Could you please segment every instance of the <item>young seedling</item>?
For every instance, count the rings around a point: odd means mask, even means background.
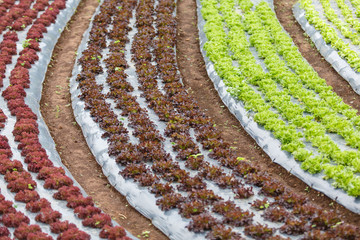
[[[144,230],[146,231],[143,231],[141,235],[145,238],[149,238],[150,231]]]
[[[56,105],[56,111],[55,109],[56,113],[56,118],[59,118],[60,109],[59,105]]]

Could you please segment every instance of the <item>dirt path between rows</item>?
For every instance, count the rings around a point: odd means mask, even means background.
[[[297,192],[303,193],[314,203],[318,204],[327,209],[337,209],[343,216],[345,221],[356,225],[360,225],[360,215],[351,212],[322,194],[312,189],[308,190],[307,185],[277,164],[273,163],[271,160],[249,135],[244,130],[237,119],[233,116],[223,104],[206,72],[205,65],[199,47],[195,0],[178,0],[178,20],[177,57],[184,84],[189,88],[189,91],[199,104],[202,109],[216,122],[217,126],[222,133],[223,138],[237,148],[238,155],[249,159],[258,163],[274,177],[278,179],[283,183]],[[338,78],[334,77],[330,84],[335,83],[334,87],[339,95],[344,98],[346,103],[350,103],[355,107],[359,107],[359,96],[353,93],[349,88],[347,82]],[[289,20],[292,27],[295,25],[294,21],[284,18],[289,15],[292,16],[291,8],[292,4],[296,0],[274,0],[278,9],[282,9],[280,16],[287,25]],[[300,30],[295,28],[296,35],[295,42],[300,41],[305,49],[305,57],[310,58],[316,58],[313,56],[318,55],[316,50],[312,49]],[[320,76],[327,77],[335,73],[328,64],[323,63],[319,64],[316,59],[309,63],[315,63],[315,69],[320,72]]]
[[[69,90],[69,81],[75,60],[77,48],[80,43],[83,34],[89,25],[90,19],[98,5],[98,0],[83,0],[80,4],[76,13],[62,34],[55,48],[43,87],[41,106],[41,112],[54,140],[57,145],[56,147],[61,157],[64,164],[87,193],[103,211],[110,215],[114,220],[134,235],[142,239],[148,239],[159,240],[168,239],[165,235],[152,225],[151,222],[129,205],[125,198],[110,185],[89,149],[81,131],[74,119]],[[149,238],[146,238],[144,231],[150,231]]]

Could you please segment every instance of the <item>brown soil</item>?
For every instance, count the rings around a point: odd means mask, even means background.
[[[98,4],[98,0],[83,0],[80,4],[76,13],[61,36],[55,48],[43,87],[41,106],[41,112],[53,138],[56,143],[56,147],[61,157],[64,164],[71,172],[74,177],[84,189],[94,200],[98,207],[111,216],[117,222],[124,227],[135,236],[140,236],[139,238],[158,240],[168,239],[165,235],[152,225],[151,222],[129,205],[125,198],[110,185],[89,149],[84,138],[81,130],[74,119],[69,90],[69,81],[75,60],[75,54],[82,38],[83,34],[89,25],[89,21],[95,10]],[[145,231],[150,231],[149,238],[141,235]]]
[[[330,199],[323,194],[309,188],[301,180],[290,174],[282,167],[272,162],[270,158],[260,149],[256,143],[244,130],[237,119],[233,116],[223,104],[206,72],[205,65],[199,47],[195,0],[178,0],[178,24],[177,53],[178,62],[185,86],[189,87],[189,91],[196,100],[202,109],[216,122],[217,126],[222,133],[223,138],[229,142],[236,148],[239,155],[253,161],[256,161],[262,168],[267,170],[273,177],[278,179],[284,184],[297,192],[305,194],[311,201],[327,209],[337,209],[343,216],[345,221],[356,225],[360,225],[360,215],[353,213]],[[311,47],[308,41],[304,36],[301,28],[296,26],[295,20],[292,16],[291,7],[297,0],[276,0],[275,4],[280,11],[276,11],[283,25],[289,24],[290,28],[286,28],[294,39],[296,44],[300,43],[300,48],[302,53],[319,73],[321,77],[326,78],[340,96],[343,97],[345,102],[359,109],[360,97],[352,91],[347,82],[340,78],[327,62],[323,61],[317,51]]]

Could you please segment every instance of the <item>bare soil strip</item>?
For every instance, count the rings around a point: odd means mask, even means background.
[[[151,222],[129,205],[125,198],[110,185],[89,149],[81,131],[74,119],[69,90],[69,81],[75,60],[77,48],[81,41],[83,34],[89,25],[90,19],[94,12],[98,4],[98,0],[84,0],[80,4],[76,13],[62,34],[55,48],[43,87],[41,106],[41,112],[54,140],[57,145],[56,147],[61,157],[64,164],[71,172],[74,177],[100,208],[135,236],[146,237],[144,231],[150,231],[149,239],[159,240],[168,239],[165,235],[152,225]]]
[[[177,54],[178,62],[185,86],[187,86],[189,91],[199,104],[211,118],[213,118],[222,134],[223,138],[236,147],[239,155],[256,162],[269,172],[273,177],[278,179],[295,191],[303,193],[313,202],[327,209],[334,209],[338,210],[340,214],[344,215],[344,220],[355,225],[360,225],[360,216],[351,212],[322,194],[316,191],[311,189],[299,179],[289,173],[280,166],[272,162],[270,158],[258,147],[256,143],[243,129],[239,122],[227,109],[223,104],[207,75],[202,56],[199,48],[195,0],[178,0],[178,9],[177,11],[178,23]],[[352,92],[350,86],[338,76],[330,79],[333,79],[329,84],[335,83],[334,87],[339,95],[344,98],[346,102],[359,109],[360,98]],[[279,16],[283,24],[295,25],[291,10],[292,5],[295,0],[279,0],[274,3],[280,9],[284,9]],[[305,47],[305,57],[312,59],[316,55],[318,56],[316,49],[312,49],[310,45],[307,41],[300,28],[294,30],[297,34],[295,40],[296,43],[301,41],[301,49]],[[323,62],[319,64],[320,60],[308,61],[311,63],[315,63],[314,67],[319,73],[321,77],[328,78],[328,74],[335,74],[330,65]],[[291,20],[286,16],[292,16]]]

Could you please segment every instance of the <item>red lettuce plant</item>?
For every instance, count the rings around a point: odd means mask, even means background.
[[[248,174],[244,176],[245,180],[246,183],[249,184],[254,185],[258,187],[262,187],[264,182],[267,181],[269,181],[271,179],[269,175],[267,173],[263,172],[257,172],[255,173],[248,173]]]
[[[11,201],[3,200],[1,201],[0,202],[0,214],[12,213],[16,213],[16,209],[13,207],[13,203]]]
[[[22,190],[32,190],[36,188],[36,182],[31,179],[23,178],[19,178],[15,180],[9,183],[8,182],[7,188],[10,189],[11,192],[16,192],[16,193]]]
[[[233,210],[224,213],[224,217],[223,222],[225,224],[230,224],[230,225],[238,227],[243,226],[247,226],[251,224],[252,223],[254,214],[248,211],[244,211],[237,207]]]
[[[204,232],[208,230],[212,230],[210,229],[217,224],[218,224],[218,220],[217,220],[213,217],[207,212],[204,212],[204,213],[192,217],[190,222],[188,226],[187,227],[189,230],[197,233],[200,232]]]
[[[57,221],[61,218],[62,214],[59,212],[54,210],[50,207],[46,207],[48,208],[43,208],[41,209],[39,214],[35,217],[35,220],[43,223],[47,223],[48,224],[53,223]]]
[[[238,187],[241,183],[240,182],[233,174],[229,175],[225,174],[223,174],[219,176],[214,180],[220,188],[234,188]]]
[[[275,222],[285,222],[290,216],[290,214],[284,207],[278,206],[273,205],[266,209],[262,216],[266,219]]]
[[[145,164],[141,163],[139,164],[130,164],[125,167],[125,169],[121,171],[122,176],[125,178],[134,178],[136,177],[144,174],[147,173],[148,169],[146,168]]]
[[[303,236],[302,240],[321,240],[336,239],[336,237],[333,232],[323,232],[317,229],[316,230],[308,231],[304,233],[304,238]]]
[[[102,229],[100,233],[100,237],[112,240],[122,239],[127,240],[126,234],[125,229],[119,226],[112,227],[107,225],[105,225]]]
[[[182,197],[182,195],[178,193],[168,193],[164,195],[159,199],[156,202],[156,204],[164,211],[169,210],[175,208],[177,208],[180,203],[184,201],[184,197]]]
[[[71,228],[59,234],[57,240],[90,240],[90,235],[76,228]]]
[[[77,228],[75,224],[71,223],[68,222],[70,221],[55,221],[57,222],[50,223],[50,229],[52,233],[58,234],[68,230],[69,229],[73,228]]]
[[[29,190],[21,190],[23,191],[19,191],[15,196],[15,200],[18,201],[26,203],[33,201],[36,201],[40,199],[40,198],[39,194],[35,191]]]
[[[13,213],[6,213],[2,216],[1,220],[3,224],[7,227],[11,227],[18,228],[22,222],[23,223],[29,224],[30,221],[29,218],[22,213],[20,212],[17,212]]]
[[[16,42],[19,40],[18,37],[17,32],[15,31],[8,31],[3,35],[3,39],[6,40],[12,40]]]
[[[3,175],[7,173],[8,172],[19,171],[23,171],[23,167],[21,162],[17,160],[13,160],[13,161],[10,160],[6,157],[0,157],[0,173]]]
[[[34,233],[36,234],[41,232],[41,229],[39,225],[28,225],[24,223],[21,223],[19,227],[15,229],[14,234],[15,237],[20,240],[27,240],[27,238],[30,233]]]
[[[265,182],[264,183],[260,192],[267,196],[272,197],[276,197],[283,193],[285,191],[285,187],[279,182],[274,180],[270,180]]]
[[[105,225],[112,226],[111,218],[109,215],[102,213],[98,214],[95,214],[92,216],[83,220],[82,222],[84,226],[89,226],[95,228],[101,228],[105,226]]]
[[[179,211],[182,216],[186,218],[190,218],[191,216],[200,214],[204,212],[205,212],[205,208],[206,206],[203,202],[194,200],[196,201],[191,201],[182,203],[179,208],[181,210]]]
[[[185,170],[181,169],[178,169],[165,173],[164,179],[170,182],[178,182],[182,181],[187,178],[189,177],[189,173]]]
[[[280,232],[291,235],[298,235],[302,234],[308,230],[309,230],[307,226],[307,221],[303,219],[298,219],[288,218],[287,220],[286,218],[285,224],[280,228]]]
[[[151,189],[151,193],[154,193],[156,197],[162,196],[163,195],[167,193],[172,193],[174,192],[174,188],[168,183],[164,183],[166,184],[156,182],[156,183],[153,184]]]
[[[181,179],[180,183],[181,183],[177,188],[178,190],[183,191],[187,191],[200,190],[206,188],[206,182],[205,184],[199,176],[194,176],[196,177],[189,177],[182,179]]]
[[[221,167],[215,166],[211,166],[205,165],[201,170],[201,175],[205,178],[209,180],[214,180],[220,176],[225,174],[224,173]]]
[[[59,187],[58,192],[54,193],[53,196],[55,199],[62,200],[66,200],[71,196],[77,196],[81,195],[80,189],[78,187],[74,186],[64,186],[60,188]]]
[[[154,183],[159,182],[159,178],[155,175],[150,173],[146,173],[146,174],[141,175],[135,178],[135,181],[139,182],[141,186],[148,187],[148,186],[152,186]]]
[[[37,232],[39,233],[29,233],[27,237],[27,240],[53,240],[53,238],[47,234],[42,232]]]
[[[44,188],[47,189],[58,189],[64,186],[71,186],[73,183],[72,179],[60,173],[52,173],[54,174],[50,174],[45,180]]]
[[[233,189],[233,191],[235,194],[235,198],[242,199],[246,199],[254,195],[253,190],[252,192],[253,188],[254,187],[248,187],[240,186],[240,187]]]
[[[74,213],[76,213],[79,218],[82,219],[88,218],[94,215],[95,214],[100,214],[101,212],[102,211],[98,208],[93,206],[88,205],[90,206],[82,207],[84,206],[80,206],[76,208],[75,207]]]
[[[26,209],[31,212],[35,213],[40,211],[41,209],[46,208],[50,208],[51,206],[50,202],[47,199],[43,198],[42,198],[37,201],[32,201],[27,203],[26,205]]]
[[[250,205],[257,210],[264,210],[270,206],[270,204],[268,198],[264,198],[263,200],[257,199]]]
[[[30,162],[31,161],[28,165],[28,171],[34,172],[36,173],[40,171],[43,167],[49,167],[53,166],[53,165],[52,161],[47,158],[48,157],[38,158],[35,157],[33,158],[32,159],[29,153],[25,159],[25,161],[29,161],[29,159],[31,159]],[[33,152],[30,154],[35,155],[41,152]],[[51,180],[48,180],[48,183],[51,184],[52,184]],[[55,186],[57,186],[56,183]]]
[[[336,225],[338,226],[333,227],[334,231],[334,235],[338,236],[337,237],[337,238],[344,239],[355,240],[360,238],[360,227],[344,223],[340,224]]]
[[[26,92],[25,92],[23,87],[19,85],[12,85],[14,86],[10,86],[3,91],[2,95],[6,100],[22,98],[26,96]]]
[[[67,207],[74,208],[81,206],[85,207],[89,205],[92,206],[94,205],[93,201],[91,197],[84,197],[81,195],[71,195],[66,199],[68,203],[67,202]]]
[[[52,174],[58,173],[62,175],[65,175],[65,170],[61,167],[43,167],[39,172],[37,176],[37,179],[42,180],[44,180],[51,177]]]
[[[255,239],[266,239],[272,236],[274,231],[274,229],[272,228],[270,228],[266,225],[256,224],[258,225],[250,225],[245,227],[244,232],[247,235],[254,238]]]
[[[341,223],[341,220],[339,214],[336,213],[336,212],[324,210],[320,210],[317,215],[316,213],[311,220],[311,225],[321,230],[326,230],[337,225],[337,224]]]
[[[212,190],[204,189],[200,189],[198,190],[192,191],[189,196],[190,199],[198,200],[202,201],[206,204],[211,204],[217,201],[218,201],[222,200],[222,198],[214,193]]]
[[[296,205],[304,205],[308,200],[306,197],[300,194],[294,193],[296,192],[285,191],[283,194],[275,198],[277,204],[278,204],[287,208],[292,208]]]
[[[213,206],[213,211],[222,215],[224,215],[229,212],[237,209],[235,203],[232,201],[228,200],[226,201],[219,201],[214,203]]]
[[[212,226],[212,230],[206,235],[206,238],[210,240],[220,240],[218,239],[227,240],[241,240],[243,239],[239,233],[237,233],[233,232],[231,228],[228,228],[223,225],[219,224],[218,225]]]

